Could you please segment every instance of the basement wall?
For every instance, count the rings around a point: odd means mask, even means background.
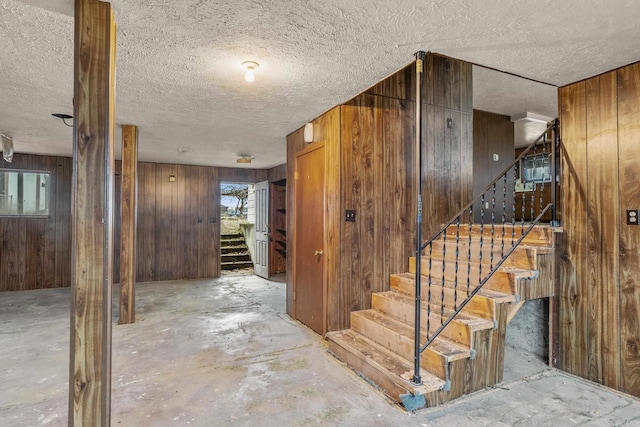
[[[245,182],[250,183],[267,180],[271,177],[279,179],[285,173],[282,166],[271,169],[244,169],[149,163],[140,162],[138,166],[137,282],[219,277],[220,273],[219,248],[220,182]],[[62,287],[70,286],[71,192],[72,158],[15,154],[12,163],[2,163],[2,168],[19,169],[47,170],[51,172],[51,215],[47,218],[0,218],[0,234],[2,241],[0,248],[0,292]],[[115,166],[114,249],[114,284],[119,281],[120,223],[120,161]],[[175,175],[176,181],[169,181],[169,175]]]
[[[389,289],[389,274],[404,272],[408,270],[408,258],[415,251],[416,204],[415,135],[415,65],[411,64],[352,99],[336,107],[314,120],[314,143],[324,142],[327,154],[326,191],[328,198],[325,208],[325,279],[327,291],[327,331],[349,328],[351,311],[370,308],[372,293]],[[423,236],[425,240],[470,200],[473,187],[472,110],[471,64],[429,53],[425,65],[425,83],[422,109],[425,141],[423,155],[425,167],[422,179],[424,204]],[[306,148],[302,128],[287,136],[287,165],[293,165],[296,153]],[[289,170],[287,194],[288,200],[287,214],[288,220],[287,246],[292,247],[294,227],[293,220],[293,171]],[[293,318],[294,278],[290,273],[287,279],[287,311]],[[344,216],[345,209],[356,210],[356,222],[345,222]],[[287,271],[292,272],[294,254],[288,254]]]
[[[559,89],[559,106],[563,155],[562,160],[562,209],[563,243],[559,258],[560,285],[558,310],[559,330],[558,367],[571,373],[640,397],[640,278],[640,226],[627,224],[627,209],[640,210],[640,74],[640,62]]]

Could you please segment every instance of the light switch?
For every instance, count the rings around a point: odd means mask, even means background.
[[[495,153],[493,155],[493,161],[499,161],[499,154]]]

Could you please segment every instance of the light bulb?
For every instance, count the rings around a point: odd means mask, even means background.
[[[255,77],[254,71],[259,67],[258,63],[254,61],[245,61],[242,63],[242,67],[246,70],[245,75],[245,80],[250,83],[254,81]]]

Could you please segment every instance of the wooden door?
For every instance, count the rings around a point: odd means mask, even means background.
[[[255,238],[254,273],[260,277],[269,278],[269,185],[269,181],[263,181],[255,184]]]
[[[325,154],[324,145],[318,145],[297,154],[295,162],[294,207],[294,275],[293,279],[295,318],[323,336],[326,331],[326,297],[324,271],[324,227],[325,181],[324,171],[325,165]]]

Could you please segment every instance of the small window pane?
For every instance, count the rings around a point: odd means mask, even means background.
[[[0,216],[24,216],[47,217],[49,213],[50,185],[50,173],[45,171],[31,171],[4,169],[0,169]]]

